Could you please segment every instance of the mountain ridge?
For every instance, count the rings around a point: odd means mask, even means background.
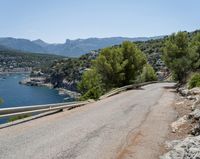
[[[21,38],[5,37],[1,37],[0,40],[0,46],[3,46],[7,48],[12,49],[29,52],[42,53],[53,54],[72,57],[77,57],[89,52],[93,50],[96,50],[115,45],[119,45],[120,44],[124,41],[134,41],[132,42],[139,41],[146,41],[156,39],[160,39],[164,37],[165,36],[157,36],[153,37],[138,37],[134,38],[122,37],[116,37],[98,38],[94,37],[85,39],[76,39],[74,40],[66,39],[65,43],[48,43],[40,39],[34,40],[25,39]]]

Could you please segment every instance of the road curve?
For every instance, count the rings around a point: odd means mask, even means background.
[[[14,126],[2,129],[0,129],[0,159],[123,159],[127,159],[131,158],[136,159],[156,159],[160,153],[160,145],[164,142],[165,138],[169,132],[169,123],[174,120],[176,114],[172,107],[175,97],[174,91],[171,87],[175,85],[172,83],[158,83],[145,86],[137,90],[131,90],[91,104],[89,104],[83,107],[41,118]]]

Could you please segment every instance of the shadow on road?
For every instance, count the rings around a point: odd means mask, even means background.
[[[176,93],[176,86],[165,86],[162,88],[169,90],[170,90],[170,92]]]

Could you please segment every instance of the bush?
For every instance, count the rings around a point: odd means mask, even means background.
[[[142,73],[139,80],[141,82],[156,81],[157,80],[157,76],[152,66],[148,64],[144,66],[143,69]]]
[[[190,89],[196,87],[200,87],[200,73],[197,73],[193,74],[189,81],[189,87]]]
[[[80,99],[81,100],[94,99],[98,99],[104,92],[102,81],[101,79],[102,79],[101,77],[94,68],[93,69],[87,70],[87,71],[83,73],[82,79],[80,83],[78,83],[78,90],[80,91],[82,95]]]
[[[25,114],[23,115],[19,115],[11,117],[8,119],[8,122],[13,122],[17,120],[23,119],[31,116],[30,114]]]

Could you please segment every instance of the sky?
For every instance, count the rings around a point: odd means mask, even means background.
[[[192,31],[200,28],[200,12],[199,8],[200,4],[200,0],[0,0],[0,37],[10,37],[32,39],[30,40],[41,39],[50,43],[64,43],[66,39],[73,39],[95,37],[114,37],[118,36],[129,37],[146,37],[164,35],[170,34],[179,31]]]

